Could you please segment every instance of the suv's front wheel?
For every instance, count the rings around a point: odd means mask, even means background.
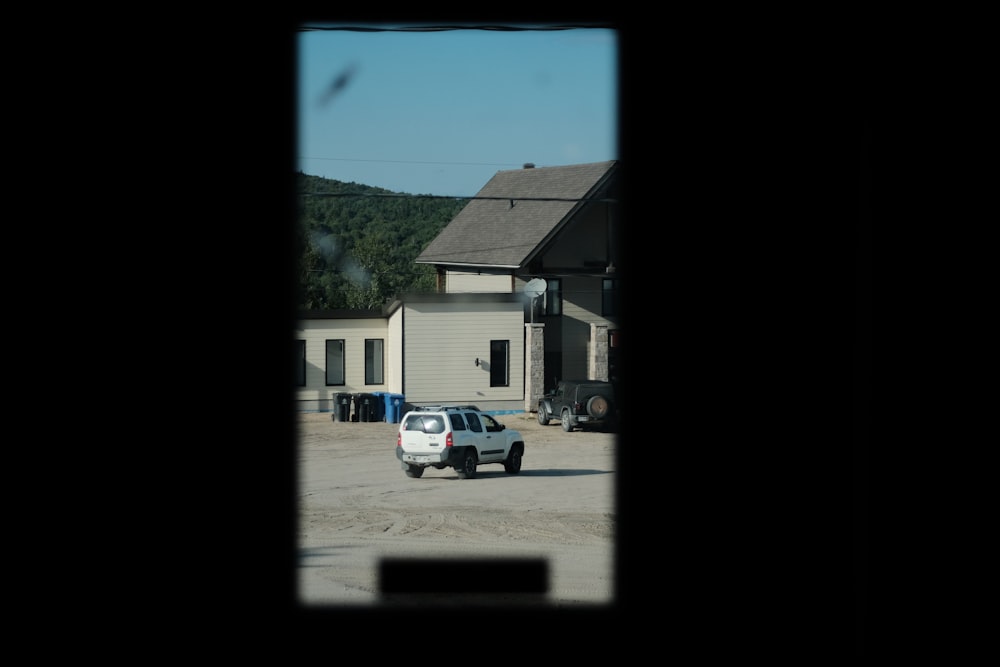
[[[547,410],[543,404],[539,404],[537,412],[537,420],[540,425],[545,426],[549,424],[549,418]]]
[[[515,445],[509,453],[507,458],[504,462],[505,471],[509,474],[517,474],[521,471],[522,453],[522,449],[520,445]]]
[[[465,454],[456,469],[459,479],[471,479],[476,476],[477,458],[474,449],[470,448],[466,450]]]

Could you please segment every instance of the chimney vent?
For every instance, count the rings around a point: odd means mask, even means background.
[[[536,166],[532,163],[528,162],[523,164],[523,168],[526,169],[532,169]]]

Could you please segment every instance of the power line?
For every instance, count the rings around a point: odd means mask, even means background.
[[[299,195],[306,196],[326,197],[393,198],[418,198],[441,199],[482,200],[491,200],[508,201],[512,204],[522,201],[545,201],[578,202],[589,201],[607,203],[618,203],[618,200],[609,198],[587,198],[534,197],[512,196],[455,196],[420,194],[390,193],[350,193],[300,192]]]
[[[551,31],[581,29],[613,29],[615,25],[607,23],[582,23],[580,24],[550,25],[541,24],[507,25],[418,25],[389,27],[385,26],[345,25],[306,25],[297,29],[301,32],[322,31],[386,32],[427,32],[465,30],[507,31]]]
[[[359,162],[391,163],[406,164],[441,165],[480,166],[497,166],[520,167],[522,163],[490,163],[468,162],[443,162],[421,161],[395,160],[362,159],[348,158],[305,157],[299,157],[298,160],[317,160],[336,161]]]

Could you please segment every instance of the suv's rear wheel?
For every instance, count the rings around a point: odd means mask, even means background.
[[[562,427],[564,431],[569,432],[573,430],[574,426],[570,413],[569,409],[563,409],[561,416],[561,421]]]
[[[474,449],[471,448],[466,450],[465,454],[460,463],[456,468],[459,479],[471,479],[476,476],[477,458]]]
[[[509,453],[507,458],[504,462],[505,471],[510,474],[517,474],[520,472],[522,460],[522,449],[520,445],[515,445]]]
[[[406,476],[413,478],[418,478],[422,477],[424,470],[423,466],[422,467],[409,464],[405,472]]]

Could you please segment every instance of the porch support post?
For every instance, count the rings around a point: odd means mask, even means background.
[[[525,330],[525,402],[525,412],[537,412],[538,401],[544,393],[544,324],[536,323],[525,323]]]
[[[604,381],[609,381],[608,344],[608,324],[590,323],[591,331],[588,360],[588,379]]]

